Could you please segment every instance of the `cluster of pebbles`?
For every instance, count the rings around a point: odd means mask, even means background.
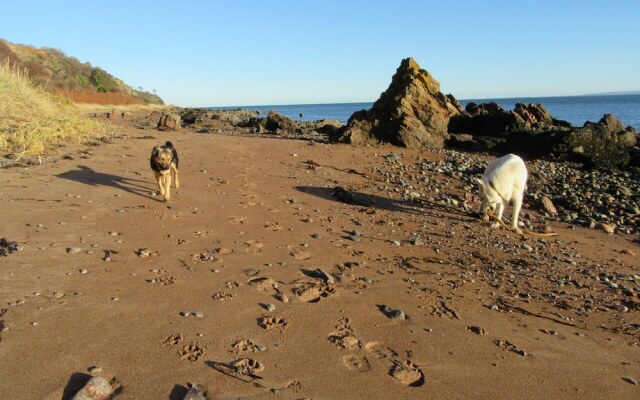
[[[578,165],[566,162],[555,162],[540,160],[527,162],[530,174],[525,200],[529,207],[540,210],[544,220],[560,221],[593,228],[598,228],[611,233],[615,232],[629,234],[640,233],[640,171],[633,169],[622,171],[612,171],[584,170]],[[473,178],[480,177],[490,160],[483,156],[450,150],[442,150],[443,160],[434,162],[419,160],[412,163],[401,159],[399,155],[392,153],[386,156],[389,168],[377,168],[374,172],[381,176],[384,182],[390,184],[378,189],[400,193],[406,198],[424,198],[444,204],[456,206],[465,206],[465,200],[451,195],[450,191],[453,179],[461,181],[466,198],[477,192],[477,185]]]

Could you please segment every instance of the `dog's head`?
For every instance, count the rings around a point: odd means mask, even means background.
[[[479,191],[479,196],[481,200],[481,206],[483,209],[487,206],[494,210],[497,202],[498,203],[501,199],[497,192],[493,188],[490,184],[481,179],[475,178],[478,185]]]
[[[163,146],[156,146],[153,150],[151,156],[160,167],[161,169],[166,170],[170,169],[171,164],[173,160],[173,154],[172,150]]]

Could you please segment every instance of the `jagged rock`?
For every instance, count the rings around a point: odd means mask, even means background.
[[[478,104],[471,102],[466,105],[465,113],[453,117],[449,124],[449,133],[465,133],[477,136],[484,136],[497,137],[509,132],[535,132],[567,129],[571,127],[571,123],[553,118],[543,105],[534,103],[527,105],[523,103],[517,103],[513,111],[506,110],[494,102]]]
[[[637,141],[637,131],[631,127],[625,127],[614,114],[606,114],[596,123],[586,121],[582,128],[577,129],[573,134],[574,138],[583,137],[587,140],[592,140],[597,137],[609,141],[616,143],[619,143],[625,147],[631,147],[636,145]]]
[[[157,129],[161,131],[178,130],[181,128],[181,119],[180,115],[172,113],[171,114],[165,113],[160,118],[157,125]]]
[[[540,202],[540,209],[551,215],[557,215],[557,211],[552,201],[547,195],[541,197]]]
[[[91,378],[79,392],[75,394],[72,400],[106,400],[113,393],[113,389],[110,383],[104,377],[96,376]]]
[[[383,142],[410,148],[441,148],[449,137],[448,130],[449,118],[462,112],[462,108],[452,95],[445,96],[440,90],[440,84],[412,58],[403,59],[389,87],[374,104],[370,110],[364,110],[354,113],[350,118],[347,125],[340,133],[338,140],[356,145],[365,145]]]
[[[272,110],[271,110],[266,118],[266,129],[269,131],[274,131],[281,130],[289,132],[295,131],[295,122],[292,120]]]

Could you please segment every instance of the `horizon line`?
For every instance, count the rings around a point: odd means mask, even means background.
[[[497,97],[484,97],[464,98],[456,99],[459,101],[482,100],[497,100],[520,99],[558,98],[563,97],[579,97],[602,96],[613,96],[636,95],[640,95],[640,90],[633,90],[629,91],[606,92],[596,93],[589,93],[574,95],[562,95],[540,96],[519,96]],[[254,107],[267,107],[290,106],[311,106],[318,105],[341,104],[352,104],[375,103],[376,99],[372,101],[354,101],[340,102],[310,103],[265,104],[226,105],[220,106],[200,106],[202,107],[193,106],[193,108],[231,108]]]

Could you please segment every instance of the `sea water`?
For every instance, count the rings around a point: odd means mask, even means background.
[[[469,102],[482,103],[494,101],[506,110],[512,110],[516,103],[541,103],[556,119],[565,120],[576,126],[581,126],[587,121],[596,122],[602,118],[604,114],[614,114],[626,126],[631,126],[640,132],[640,93],[630,95],[599,95],[555,97],[532,97],[489,99],[472,99],[460,100],[464,108]],[[228,107],[212,107],[212,109],[220,109],[239,108],[252,110],[259,112],[258,116],[265,116],[271,110],[298,121],[309,121],[325,119],[333,119],[345,123],[354,112],[371,108],[373,102],[365,102],[361,103],[309,104],[287,105],[271,105]]]

